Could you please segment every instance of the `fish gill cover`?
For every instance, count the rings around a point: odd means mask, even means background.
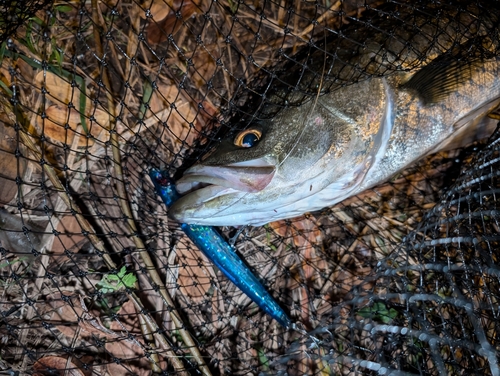
[[[305,105],[320,96],[370,78],[416,71],[434,61],[467,66],[498,56],[498,1],[261,1],[91,1],[57,1],[37,11],[25,8],[29,16],[1,46],[0,89],[0,246],[0,370],[8,374],[136,375],[345,374],[424,374],[499,375],[499,240],[500,146],[497,133],[473,145],[434,154],[400,172],[386,182],[326,209],[237,231],[233,226],[219,229],[299,329],[285,329],[261,310],[221,274],[184,235],[159,198],[147,173],[158,167],[175,180],[214,147],[224,135],[237,132],[258,119],[270,118],[293,106]],[[430,90],[439,97],[449,93]]]

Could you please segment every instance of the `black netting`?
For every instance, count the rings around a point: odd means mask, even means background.
[[[1,16],[0,83],[0,283],[0,369],[7,374],[35,374],[116,375],[139,374],[385,374],[500,374],[498,363],[499,267],[499,132],[483,141],[426,157],[384,183],[321,211],[240,231],[232,227],[219,228],[226,239],[235,238],[235,249],[300,330],[287,330],[267,315],[220,273],[185,236],[157,195],[147,172],[155,166],[176,179],[218,143],[221,137],[294,106],[300,106],[326,94],[367,79],[420,69],[431,62],[472,65],[498,56],[500,2],[496,1],[391,1],[367,0],[255,2],[243,1],[151,0],[143,1],[86,1],[8,3],[13,17]]]
[[[0,41],[3,42],[12,34],[16,31],[16,29],[24,23],[36,13],[36,12],[53,3],[53,0],[28,0],[24,1],[8,0],[2,0],[0,3]]]

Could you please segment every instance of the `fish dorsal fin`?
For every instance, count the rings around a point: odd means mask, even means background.
[[[462,45],[451,51],[440,56],[418,71],[405,83],[401,87],[415,92],[425,104],[431,104],[440,102],[466,82],[471,79],[473,70],[486,58],[484,50],[468,46]]]

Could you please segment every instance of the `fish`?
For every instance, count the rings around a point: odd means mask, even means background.
[[[309,48],[306,63],[298,68],[299,82],[293,81],[291,70],[283,72],[284,79],[276,80],[276,88],[266,94],[266,101],[255,114],[234,125],[240,131],[230,134],[196,164],[186,170],[175,186],[183,196],[171,206],[169,216],[185,223],[215,226],[260,225],[328,207],[386,181],[412,163],[453,143],[456,138],[478,133],[492,126],[487,115],[500,104],[499,1],[438,1],[390,2],[378,8],[366,10],[360,19],[353,19],[333,37]]]
[[[265,312],[285,328],[293,328],[293,324],[290,318],[267,291],[234,250],[214,228],[209,226],[189,225],[181,222],[181,228],[189,238],[207,258],[219,268],[224,275],[242,291]],[[168,209],[179,199],[179,195],[172,181],[165,172],[154,168],[150,170],[149,175],[157,193],[162,199]]]

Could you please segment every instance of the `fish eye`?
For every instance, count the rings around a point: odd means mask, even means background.
[[[234,141],[234,145],[241,147],[248,148],[255,146],[260,139],[262,135],[262,132],[258,129],[248,129],[241,132],[235,137]]]

